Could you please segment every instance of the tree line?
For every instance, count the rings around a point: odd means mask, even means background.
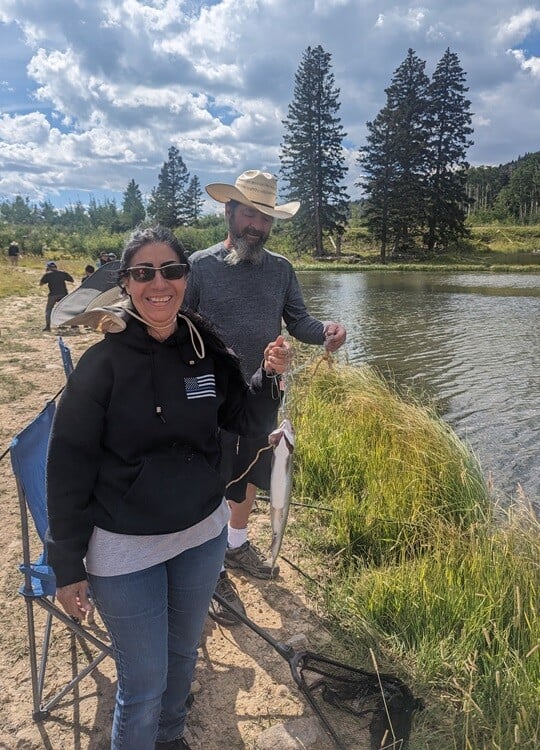
[[[469,167],[465,154],[472,143],[471,115],[464,72],[456,55],[447,48],[430,78],[425,71],[426,63],[410,48],[405,59],[392,75],[384,105],[367,127],[367,137],[357,153],[358,182],[364,194],[353,215],[367,226],[383,258],[423,254],[427,256],[446,251],[468,236],[467,219],[487,217],[528,223],[538,219],[538,203],[540,154],[529,154],[503,167]],[[286,230],[295,251],[321,257],[331,250],[339,255],[344,234],[351,220],[351,201],[344,184],[348,171],[344,143],[347,136],[339,119],[340,91],[335,82],[330,54],[320,46],[306,48],[295,76],[294,94],[283,123],[284,133],[280,147],[281,198],[300,201],[301,208]],[[134,179],[127,184],[120,209],[114,200],[80,202],[57,211],[48,200],[34,206],[20,196],[0,204],[0,219],[13,224],[42,224],[78,231],[103,227],[112,232],[125,232],[148,218],[171,228],[198,226],[203,205],[200,178],[190,175],[178,149],[172,145],[147,202],[143,197]]]
[[[511,162],[497,166],[488,166],[472,167],[468,170],[466,184],[469,219],[477,223],[502,222],[510,222],[523,225],[540,223],[540,151],[526,154]]]
[[[172,145],[159,174],[157,186],[152,189],[149,199],[145,202],[139,186],[133,178],[127,183],[120,209],[114,199],[99,201],[92,196],[87,206],[80,201],[59,210],[48,200],[32,205],[27,197],[17,196],[10,202],[6,200],[0,202],[0,218],[7,223],[17,225],[36,226],[43,225],[77,232],[103,228],[113,233],[118,233],[130,230],[148,218],[171,228],[195,225],[200,218],[203,204],[201,183],[197,175],[191,176],[177,148]]]

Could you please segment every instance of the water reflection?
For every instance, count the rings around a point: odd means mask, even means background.
[[[519,482],[533,501],[540,506],[540,325],[540,275],[459,273],[302,272],[300,279],[309,308],[317,317],[342,321],[349,330],[347,355],[352,364],[367,361],[400,385],[407,386],[434,399],[440,412],[462,438],[467,440],[500,490],[512,494]]]

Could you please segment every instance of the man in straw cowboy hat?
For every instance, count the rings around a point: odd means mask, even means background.
[[[290,220],[301,206],[295,201],[276,206],[277,183],[271,174],[257,170],[248,170],[239,176],[234,185],[219,183],[209,184],[205,189],[210,196],[225,205],[225,215],[228,226],[228,237],[217,245],[195,253],[190,257],[191,269],[184,305],[199,312],[212,322],[225,342],[240,357],[243,374],[248,380],[259,366],[267,342],[280,334],[283,320],[290,335],[306,343],[325,345],[328,351],[335,351],[345,342],[346,330],[342,325],[332,322],[321,322],[308,314],[293,266],[286,258],[264,249],[275,219]],[[247,474],[243,476],[264,443],[243,438],[224,432],[222,436],[222,471],[227,481],[241,479],[230,484],[226,494],[231,510],[225,566],[242,570],[258,578],[267,579],[279,572],[248,539],[248,519],[254,503],[257,487],[268,490],[271,466],[271,451],[264,451]],[[237,609],[243,612],[243,606],[235,587],[223,568],[216,591]],[[210,615],[221,624],[232,625],[239,621],[213,600]],[[275,428],[275,422],[268,425],[268,433]],[[276,399],[276,417],[280,402]]]

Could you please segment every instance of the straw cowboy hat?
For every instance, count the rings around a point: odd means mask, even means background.
[[[280,205],[276,205],[277,182],[274,176],[269,173],[258,170],[247,170],[237,178],[234,186],[229,184],[217,183],[208,184],[205,188],[206,192],[217,201],[223,203],[233,200],[257,210],[265,214],[278,219],[291,219],[297,212],[300,206],[299,201],[294,201]]]

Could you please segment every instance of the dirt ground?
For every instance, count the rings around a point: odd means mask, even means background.
[[[31,687],[28,662],[24,600],[17,593],[22,578],[17,568],[21,558],[20,527],[16,490],[8,454],[0,463],[1,514],[0,535],[0,600],[0,656],[2,663],[0,678],[0,748],[4,750],[104,750],[108,749],[115,688],[115,672],[112,660],[107,658],[94,673],[84,679],[74,694],[69,693],[42,724],[32,721]],[[208,618],[202,639],[194,685],[195,701],[188,719],[187,737],[194,750],[235,750],[260,747],[256,739],[271,726],[307,718],[313,731],[319,726],[293,682],[286,660],[244,625],[223,629]],[[42,333],[45,297],[0,299],[0,454],[8,447],[12,437],[25,426],[63,385],[64,375],[55,332]],[[323,651],[330,638],[316,612],[303,593],[299,576],[289,565],[282,563],[280,576],[274,581],[264,582],[234,575],[249,616],[278,640],[285,641],[298,634],[304,634],[311,649]],[[69,636],[57,629],[54,633],[49,675],[53,686],[67,680],[71,675],[73,656]],[[81,328],[61,332],[75,360],[100,335]],[[253,519],[261,548],[270,541],[267,508],[263,506]],[[308,745],[323,750],[333,747],[322,733]],[[272,746],[277,749],[309,747],[278,739]],[[295,560],[290,540],[285,539],[282,553]],[[84,662],[84,654],[79,650],[76,658]]]

